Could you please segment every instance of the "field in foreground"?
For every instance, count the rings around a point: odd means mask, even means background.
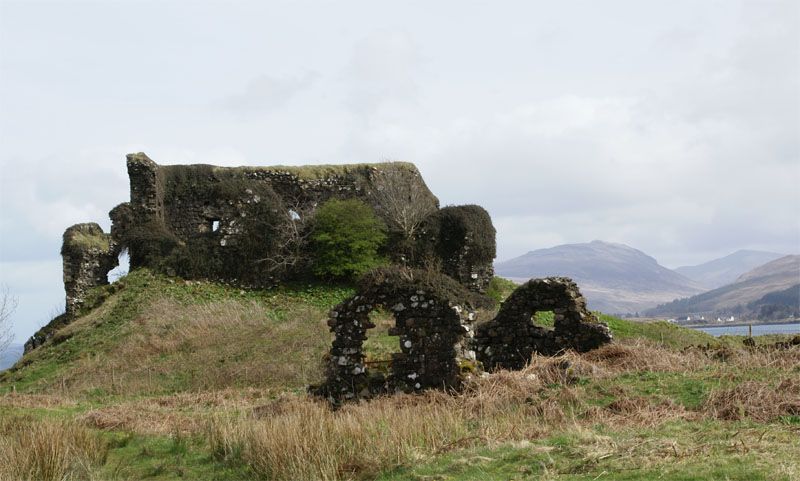
[[[336,412],[305,396],[305,386],[319,379],[330,337],[324,322],[327,309],[353,292],[347,287],[294,286],[278,290],[247,292],[214,284],[167,279],[138,270],[122,280],[120,285],[96,291],[98,305],[27,357],[12,371],[0,375],[0,479],[252,479],[517,480],[664,479],[796,480],[800,472],[800,349],[745,348],[738,339],[717,339],[664,323],[636,324],[606,316],[618,342],[591,353],[533,358],[528,369],[475,378],[461,394],[431,392],[418,396],[397,396],[349,406]],[[372,355],[382,358],[396,339],[386,335],[387,317],[378,313],[378,326],[370,340]]]

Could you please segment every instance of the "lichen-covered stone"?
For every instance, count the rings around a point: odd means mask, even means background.
[[[586,301],[573,281],[564,277],[551,277],[539,279],[532,279],[516,289],[504,302],[494,319],[478,326],[474,342],[477,358],[487,370],[502,369],[521,369],[529,362],[533,353],[553,355],[568,349],[583,352],[596,348],[611,341],[612,337],[608,327],[600,322],[586,307]],[[553,329],[533,325],[532,317],[539,311],[553,311],[555,320]]]

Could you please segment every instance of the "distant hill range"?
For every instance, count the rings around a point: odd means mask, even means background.
[[[495,265],[496,274],[517,281],[524,281],[532,277],[567,276],[576,281],[587,299],[590,309],[619,314],[638,312],[675,299],[695,295],[705,290],[698,283],[659,264],[655,259],[636,249],[625,245],[595,240],[589,243],[562,245],[546,249],[535,250],[521,256]]]
[[[714,289],[734,282],[743,274],[757,267],[785,256],[785,254],[751,250],[740,250],[727,256],[694,266],[684,266],[676,268],[675,271],[695,281],[708,289]]]
[[[23,351],[24,350],[23,345],[19,344],[11,344],[6,351],[0,353],[0,371],[7,369],[15,364],[18,359],[22,357]]]
[[[647,316],[667,317],[704,316],[708,320],[712,318],[733,316],[742,320],[781,320],[800,316],[800,255],[789,255],[767,263],[741,275],[733,283],[695,296],[676,300],[646,311]]]

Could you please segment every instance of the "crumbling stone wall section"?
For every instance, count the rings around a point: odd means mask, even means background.
[[[400,391],[413,392],[431,388],[457,388],[461,385],[466,367],[475,365],[475,353],[470,348],[475,312],[470,308],[469,293],[449,277],[427,271],[395,267],[376,270],[364,277],[356,295],[333,308],[328,323],[335,336],[330,353],[327,380],[320,386],[312,387],[312,392],[328,399],[334,404],[349,400]],[[399,336],[398,352],[392,356],[390,375],[385,377],[378,373],[371,373],[364,362],[363,343],[374,324],[369,319],[369,313],[380,306],[393,312],[396,324],[389,334]]]
[[[496,256],[496,232],[488,212],[480,206],[474,205],[445,207],[434,213],[425,221],[419,235],[417,263],[424,264],[433,259],[441,262],[441,270],[475,292],[484,293],[494,275],[493,261]]]
[[[163,176],[158,165],[143,153],[127,154],[127,167],[130,185],[130,204],[135,222],[139,224],[145,224],[154,221],[163,221],[163,209],[164,205],[163,190]]]
[[[586,301],[573,281],[564,277],[550,277],[541,279],[532,279],[515,290],[504,302],[495,319],[478,326],[475,338],[475,349],[478,359],[487,370],[503,369],[522,369],[530,360],[533,353],[552,355],[569,349],[584,353],[611,341],[612,337],[608,327],[600,322],[586,307]],[[534,325],[531,318],[539,311],[552,311],[555,317],[554,328],[550,329]]]
[[[326,200],[357,198],[372,206],[390,229],[386,255],[396,261],[417,267],[434,266],[476,292],[483,292],[493,276],[493,260],[495,256],[495,231],[488,213],[478,206],[439,207],[439,201],[430,191],[414,165],[401,162],[293,167],[219,167],[208,165],[158,165],[142,153],[127,155],[131,194],[130,202],[119,205],[111,212],[113,240],[129,250],[131,268],[148,267],[189,278],[209,278],[251,287],[269,287],[287,278],[307,272],[308,260],[300,258],[303,239],[286,238],[286,232],[296,232],[298,238],[307,235],[303,222],[312,216],[315,208]],[[295,256],[287,260],[286,251]]]
[[[76,314],[84,303],[88,291],[95,287],[108,284],[107,274],[118,265],[118,259],[119,251],[109,234],[104,233],[101,227],[95,223],[75,224],[67,229],[63,236],[62,250],[64,283],[66,294],[66,315],[71,316]]]

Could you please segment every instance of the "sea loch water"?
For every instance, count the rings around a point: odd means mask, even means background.
[[[752,333],[754,336],[768,334],[800,334],[800,323],[792,323],[788,324],[761,324],[752,326]],[[748,335],[748,325],[741,326],[698,327],[697,329],[714,336],[729,335]]]

